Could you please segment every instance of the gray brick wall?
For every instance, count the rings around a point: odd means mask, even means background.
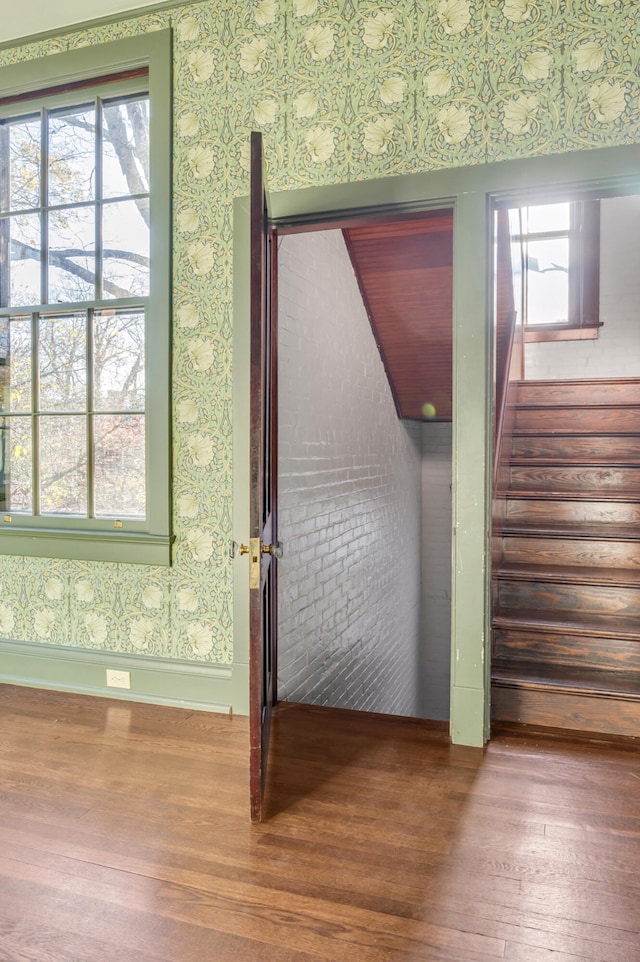
[[[285,553],[279,567],[279,698],[288,700],[405,715],[421,715],[423,707],[421,693],[425,664],[421,648],[420,576],[421,562],[421,427],[398,419],[387,381],[340,231],[329,231],[286,236],[279,241],[279,531]]]
[[[603,325],[596,340],[549,342],[525,345],[525,372],[528,379],[596,378],[601,377],[640,377],[640,197],[620,197],[601,201],[601,238],[600,317]]]

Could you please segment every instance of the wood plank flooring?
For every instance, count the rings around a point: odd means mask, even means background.
[[[2,962],[350,962],[636,962],[640,959],[640,757],[634,744],[506,732],[494,737],[485,751],[450,746],[446,735],[418,722],[301,706],[281,706],[275,715],[265,823],[251,825],[248,807],[248,736],[246,719],[4,686],[0,688],[0,956]]]

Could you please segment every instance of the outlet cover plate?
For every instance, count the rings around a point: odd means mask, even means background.
[[[108,687],[127,689],[131,689],[130,671],[114,670],[106,669],[106,683]]]

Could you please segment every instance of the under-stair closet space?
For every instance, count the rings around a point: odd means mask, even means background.
[[[342,229],[290,233],[278,238],[278,325],[279,467],[278,488],[279,536],[285,549],[278,567],[278,700],[414,717],[446,723],[449,717],[451,533],[451,420],[405,418],[381,353]],[[450,337],[446,363],[450,397]],[[451,221],[447,222],[447,242],[450,248]],[[404,321],[398,316],[393,327],[396,332]],[[397,263],[392,269],[395,277],[404,266]],[[450,327],[450,295],[445,316]],[[390,292],[393,277],[381,286]]]
[[[597,332],[560,339],[527,336],[526,323],[522,325],[524,368],[509,385],[502,447],[495,473],[492,599],[492,723],[514,723],[607,735],[640,737],[640,198],[624,196],[600,200],[599,313]],[[527,250],[523,243],[524,289],[527,293]],[[516,291],[515,308],[527,312]]]

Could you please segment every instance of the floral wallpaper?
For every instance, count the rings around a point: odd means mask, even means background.
[[[232,197],[248,193],[249,130],[263,129],[271,188],[295,188],[640,141],[640,0],[200,0],[120,22],[0,51],[0,64],[40,57],[62,50],[172,26],[174,30],[174,470],[175,552],[171,569],[0,557],[0,637],[222,664],[232,661],[232,587],[227,545],[231,535]]]

